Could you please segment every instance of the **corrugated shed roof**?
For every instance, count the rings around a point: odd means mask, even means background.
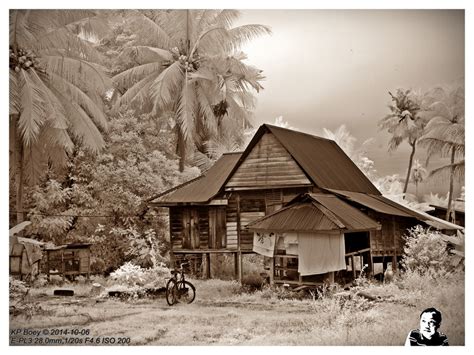
[[[251,230],[292,231],[319,231],[342,230],[358,231],[379,229],[380,225],[364,214],[335,196],[331,194],[309,194],[300,195],[296,198],[290,201],[289,205],[271,214],[250,223],[247,227]]]
[[[342,195],[350,200],[360,204],[378,212],[387,214],[392,215],[404,217],[417,217],[412,213],[405,210],[399,207],[399,205],[395,206],[386,202],[387,198],[376,198],[381,196],[375,196],[362,193],[347,191],[343,191],[331,189],[329,190],[338,194]]]
[[[341,222],[345,225],[347,229],[354,230],[360,230],[377,229],[380,227],[378,223],[356,208],[351,206],[336,196],[331,194],[320,194],[308,193],[309,197],[318,202],[335,214]]]
[[[347,191],[340,191],[331,189],[330,191],[343,196],[353,201],[378,212],[398,216],[415,218],[439,229],[455,229],[459,230],[463,229],[462,227],[457,225],[440,219],[423,212],[414,210],[389,199],[381,195],[371,195]]]
[[[341,190],[368,193],[376,195],[380,195],[379,191],[335,142],[331,140],[266,124],[264,125],[273,134],[288,151],[301,167],[317,186],[321,188]]]
[[[164,206],[169,205],[173,205],[179,203],[205,203],[212,199],[218,193],[239,159],[242,153],[226,153],[219,158],[216,162],[206,173],[195,179],[166,191],[150,203]]]

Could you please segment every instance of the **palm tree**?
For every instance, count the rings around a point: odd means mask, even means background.
[[[408,90],[397,89],[396,95],[389,92],[394,104],[389,106],[391,113],[384,117],[378,124],[380,130],[385,129],[393,135],[389,142],[389,151],[395,150],[403,141],[407,141],[411,148],[407,173],[404,185],[403,192],[405,194],[407,190],[411,174],[412,166],[418,140],[423,133],[427,121],[425,116],[419,115],[422,103],[422,99],[420,95]]]
[[[92,11],[78,10],[73,11],[55,10],[10,10],[10,60],[9,64],[10,96],[10,131],[11,173],[15,176],[16,188],[16,206],[18,223],[23,220],[23,194],[24,182],[35,181],[44,170],[45,165],[59,166],[66,161],[67,155],[77,143],[95,151],[100,150],[104,144],[100,129],[106,129],[107,123],[103,110],[102,96],[111,85],[100,63],[101,57],[91,44],[73,33],[72,28],[96,15]],[[89,21],[84,28],[89,29],[86,33],[94,30],[93,22]]]
[[[259,25],[247,25],[231,28],[232,23],[239,17],[239,12],[234,10],[162,10],[160,11],[133,11],[128,14],[128,21],[136,36],[136,42],[123,50],[122,57],[133,58],[135,64],[114,77],[117,90],[123,94],[118,101],[118,105],[125,105],[137,102],[142,106],[150,102],[154,114],[159,115],[166,111],[172,111],[175,118],[177,135],[177,149],[180,159],[180,171],[183,171],[187,147],[191,146],[197,141],[207,140],[218,133],[223,117],[227,115],[245,125],[249,118],[249,110],[253,108],[254,102],[250,90],[259,91],[262,87],[260,82],[263,78],[259,70],[242,62],[246,56],[240,51],[241,45],[262,34],[270,33],[269,28]]]
[[[418,196],[418,185],[419,183],[424,181],[426,177],[427,173],[426,169],[421,165],[417,159],[415,159],[413,165],[411,173],[411,180],[415,183],[416,191],[416,196]]]
[[[449,164],[436,168],[430,172],[430,176],[449,175],[448,205],[447,209],[446,220],[450,218],[454,186],[454,180],[463,180],[464,176],[465,162],[464,157],[465,153],[464,94],[464,86],[459,86],[449,91],[442,88],[436,88],[427,94],[431,102],[426,112],[431,118],[426,128],[426,132],[420,140],[420,144],[427,148],[427,166],[432,156],[438,154],[442,157],[449,157],[450,161]]]

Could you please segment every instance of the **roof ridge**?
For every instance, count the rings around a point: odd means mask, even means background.
[[[338,144],[332,139],[323,137],[311,134],[297,130],[294,129],[290,129],[265,123],[263,125],[268,127],[270,128],[274,128],[283,130],[307,136],[313,138],[327,141],[332,142]]]

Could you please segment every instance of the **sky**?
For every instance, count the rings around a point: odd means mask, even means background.
[[[409,145],[404,143],[392,154],[387,154],[388,133],[378,131],[377,122],[389,112],[388,105],[390,101],[389,91],[394,92],[398,87],[425,90],[435,86],[449,84],[464,79],[465,54],[464,47],[464,10],[297,10],[285,9],[281,10],[243,10],[237,25],[256,23],[270,26],[274,34],[253,40],[242,49],[248,56],[248,63],[262,69],[266,79],[263,83],[265,89],[257,95],[258,102],[253,122],[257,126],[265,122],[270,123],[280,116],[293,128],[321,136],[323,127],[334,131],[344,123],[360,144],[368,138],[375,138],[370,146],[369,157],[374,160],[377,171],[382,175],[399,173],[403,175],[408,167]],[[416,157],[423,163],[426,156],[420,152]]]

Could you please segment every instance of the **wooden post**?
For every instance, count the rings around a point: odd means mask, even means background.
[[[351,266],[354,279],[355,277],[356,279],[356,273],[355,262],[354,255],[351,255]]]
[[[46,251],[47,261],[46,260],[47,266],[47,279],[49,283],[50,280],[50,260],[49,256],[50,252],[48,251]]]
[[[328,281],[329,285],[330,285],[334,284],[335,276],[335,275],[334,271],[330,272],[328,274]]]
[[[368,252],[368,273],[370,276],[374,276],[374,268],[372,252],[371,250],[369,251]]]
[[[206,276],[209,280],[211,277],[211,255],[210,253],[206,253],[205,255],[206,261]]]
[[[392,257],[392,269],[394,273],[398,270],[398,264],[397,260],[396,251],[395,253]]]
[[[64,250],[61,250],[61,262],[62,276],[62,280],[64,283],[65,279],[65,269],[64,254]]]
[[[233,253],[234,255],[234,275],[235,279],[238,279],[239,272],[238,259],[238,253],[237,252]]]
[[[242,281],[242,263],[241,242],[241,223],[240,198],[240,194],[236,193],[237,213],[237,231],[238,251],[237,256],[238,254],[238,280],[240,284]]]
[[[275,257],[271,257],[270,264],[270,285],[273,285],[274,283],[275,263]]]
[[[242,253],[240,250],[238,253],[238,266],[239,264],[238,271],[238,279],[239,283],[242,283],[242,277],[243,273],[242,266]]]

